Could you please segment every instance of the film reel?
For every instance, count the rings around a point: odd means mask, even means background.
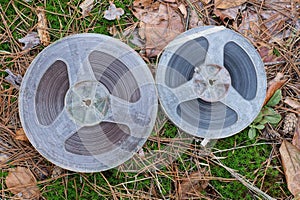
[[[265,98],[266,88],[266,77],[263,63],[259,55],[249,41],[239,34],[224,27],[209,26],[192,29],[180,35],[167,46],[160,58],[157,70],[156,77],[159,99],[168,117],[179,127],[184,131],[195,136],[210,139],[214,139],[227,137],[239,132],[249,125],[255,118],[259,112]]]
[[[32,145],[48,160],[59,166],[73,171],[88,172],[103,171],[117,166],[123,163],[134,155],[147,139],[151,132],[155,121],[157,110],[157,100],[155,84],[151,73],[147,66],[134,50],[118,40],[99,34],[78,34],[61,39],[43,50],[34,60],[25,74],[20,90],[19,111],[22,124],[28,138]]]

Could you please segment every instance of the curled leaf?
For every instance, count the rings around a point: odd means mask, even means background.
[[[294,144],[300,151],[300,115],[298,118],[298,122],[296,126],[295,131],[292,142],[293,146]]]
[[[20,86],[22,81],[22,76],[18,74],[16,75],[8,69],[6,69],[5,72],[8,73],[8,76],[5,77],[5,80],[10,83],[16,88],[19,89]]]
[[[37,33],[38,32],[30,32],[32,33],[28,33],[25,37],[18,39],[19,42],[24,44],[24,47],[23,45],[22,50],[24,50],[32,48],[40,44],[40,39]]]
[[[180,4],[178,7],[178,8],[182,14],[185,19],[187,16],[187,10],[184,4]]]
[[[228,0],[215,0],[215,7],[219,9],[226,9],[234,7],[241,5],[246,2],[248,1],[246,0],[234,0],[236,1]]]
[[[281,145],[280,149],[279,149],[285,174],[286,179],[289,191],[295,196],[299,195],[300,193],[300,150],[296,148],[296,147],[285,140],[284,140]]]
[[[79,6],[82,10],[82,16],[85,17],[89,14],[92,9],[94,5],[94,0],[86,0],[79,5]]]
[[[296,101],[289,97],[285,97],[287,98],[284,100],[284,104],[285,103],[293,108],[297,110],[298,109],[300,109],[300,102]]]
[[[114,5],[111,1],[110,3],[110,5],[108,9],[109,10],[104,11],[104,18],[108,20],[112,20],[119,19],[121,15],[122,16],[124,14],[124,10],[121,8],[116,8],[115,3]]]
[[[11,170],[6,178],[5,182],[7,187],[12,193],[17,195],[23,199],[32,199],[36,198],[40,196],[40,192],[38,187],[37,186],[37,182],[34,176],[29,169],[22,167],[18,167],[16,168]]]
[[[288,80],[286,79],[281,79],[284,78],[280,75],[282,74],[277,74],[277,76],[271,81],[270,82],[269,86],[267,91],[265,100],[264,105],[266,105],[275,92],[283,86],[283,84]],[[277,77],[280,76],[280,78]]]
[[[17,140],[24,141],[28,142],[28,139],[23,129],[24,128],[21,128],[17,130],[16,133],[15,139]]]
[[[44,8],[42,7],[37,7],[36,11],[38,19],[37,28],[38,34],[41,42],[44,46],[48,46],[50,43],[50,34],[49,36],[47,21]]]

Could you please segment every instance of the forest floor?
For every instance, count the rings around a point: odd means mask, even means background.
[[[59,0],[2,0],[0,6],[0,181],[1,188],[0,199],[273,199],[300,199],[300,150],[296,147],[300,147],[300,105],[300,0],[239,0],[235,1],[207,0],[117,0],[113,2],[93,0],[82,1],[78,0],[63,1]],[[24,134],[18,113],[18,100],[20,80],[33,60],[45,47],[63,37],[77,33],[98,33],[115,37],[126,43],[139,53],[154,73],[159,56],[165,46],[179,34],[189,29],[205,25],[224,26],[241,34],[251,42],[260,54],[264,63],[269,87],[267,94],[269,101],[262,110],[263,118],[252,124],[248,128],[233,136],[211,142],[205,149],[201,144],[201,139],[193,138],[186,143],[184,133],[179,143],[177,159],[152,171],[149,166],[137,171],[123,172],[121,167],[97,173],[76,173],[59,168],[42,157],[31,145]],[[160,110],[157,123],[150,137],[139,154],[143,154],[150,151],[163,152],[174,147],[174,136],[183,133],[167,119]],[[145,27],[152,31],[142,32]]]

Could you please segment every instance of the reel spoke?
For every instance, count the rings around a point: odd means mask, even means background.
[[[151,113],[152,108],[146,107],[150,105],[149,104],[145,105],[144,106],[142,101],[138,101],[134,103],[131,103],[115,96],[114,95],[110,95],[109,97],[110,101],[109,110],[106,116],[103,120],[103,122],[109,122],[126,125],[130,130],[131,136],[133,136],[140,137],[139,132],[148,127],[150,126],[151,120],[149,113]]]
[[[83,51],[81,50],[79,45],[75,43],[68,43],[68,46],[71,56],[64,58],[66,61],[68,65],[68,72],[69,76],[70,86],[72,86],[79,82],[86,81],[97,81],[96,77],[95,76],[90,63],[88,59],[88,55],[91,53],[88,51]]]
[[[66,110],[66,108],[63,109],[63,110],[53,122],[53,123],[45,127],[47,129],[46,132],[51,133],[52,133],[52,135],[48,135],[48,137],[56,138],[56,141],[60,143],[60,145],[63,145],[66,140],[70,137],[80,128],[70,117]]]
[[[178,103],[179,104],[183,102],[199,98],[197,94],[194,89],[194,85],[193,80],[191,80],[183,84],[176,88],[172,89],[172,93],[174,94],[177,99]],[[204,86],[203,88],[199,88],[199,90],[203,90],[204,92]],[[202,87],[200,86],[199,86],[197,87]]]
[[[228,41],[222,37],[217,37],[213,34],[217,34],[220,32],[216,32],[209,35],[206,35],[205,37],[208,41],[209,44],[208,47],[205,60],[205,64],[208,65],[214,65],[223,66],[224,64],[224,49],[225,45]]]
[[[249,101],[245,99],[232,87],[230,87],[226,96],[226,97],[220,100],[223,103],[227,106],[234,110],[238,115],[239,120],[240,119],[242,118],[246,119],[250,116],[252,112],[253,106],[250,101]]]

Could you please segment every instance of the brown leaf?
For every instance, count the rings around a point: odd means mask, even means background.
[[[265,101],[264,100],[264,105],[268,102],[275,92],[279,89],[284,85],[285,82],[286,84],[287,79],[277,80],[279,79],[275,77],[272,81],[272,84],[270,84],[267,90]],[[278,75],[277,73],[277,76],[280,76],[280,74]]]
[[[286,97],[284,101],[284,103],[285,103],[290,106],[294,109],[296,110],[300,109],[300,102],[298,102],[289,97]]]
[[[298,117],[298,122],[296,126],[295,131],[292,142],[292,144],[298,148],[300,151],[300,117]]]
[[[142,39],[145,39],[145,51],[147,57],[153,57],[158,55],[168,43],[174,39],[177,35],[184,31],[184,27],[180,16],[174,9],[163,4],[159,4],[158,9],[152,8],[152,12],[148,11],[142,12],[139,14],[143,13],[140,19],[142,22],[140,23],[139,34]]]
[[[220,18],[223,22],[226,19],[235,19],[238,14],[240,6],[236,6],[238,7],[233,7],[225,10],[217,9],[214,10],[214,12],[216,15],[216,16],[220,17]]]
[[[121,15],[122,16],[124,14],[124,10],[121,8],[116,8],[115,3],[114,5],[111,1],[110,3],[110,5],[108,9],[109,10],[104,11],[104,18],[108,20],[112,20],[119,19]]]
[[[190,14],[189,25],[189,29],[194,28],[199,26],[203,26],[204,24],[203,22],[199,17],[197,13],[194,9],[192,9]]]
[[[79,5],[79,6],[82,10],[82,16],[85,17],[88,15],[89,15],[90,12],[94,6],[94,0],[86,0]]]
[[[22,141],[24,141],[28,142],[29,141],[23,129],[24,128],[21,128],[16,131],[16,135],[14,139]]]
[[[175,0],[163,0],[164,2],[169,3],[175,3],[177,1]]]
[[[22,167],[18,167],[16,168],[11,170],[5,180],[7,188],[14,194],[17,195],[23,199],[32,199],[37,198],[40,196],[40,192],[38,187],[37,186],[37,182],[34,176],[29,169]]]
[[[55,166],[52,171],[51,176],[51,178],[56,178],[60,176],[60,174],[61,176],[64,171],[63,169],[57,166]]]
[[[137,0],[133,2],[134,7],[134,11],[133,13],[138,19],[147,24],[151,24],[158,25],[161,21],[166,20],[168,20],[167,7],[167,6],[158,2],[152,3],[154,4],[149,3],[149,1],[145,0]]]
[[[187,178],[183,179],[181,183],[180,182],[178,190],[179,195],[179,199],[183,199],[188,198],[191,194],[195,193],[197,194],[203,190],[208,186],[208,180],[204,180],[204,174],[205,172],[196,171],[196,172],[191,173]]]
[[[184,4],[180,4],[178,7],[178,8],[184,17],[185,19],[187,16],[187,10]]]
[[[285,175],[289,190],[294,196],[299,195],[300,191],[300,150],[296,148],[296,147],[285,140],[284,140],[281,145],[280,149],[280,153],[285,174]]]
[[[243,12],[242,17],[242,22],[238,27],[237,29],[239,33],[243,34],[245,37],[249,39],[253,42],[255,42],[256,39],[259,35],[260,37],[260,30],[259,17],[256,12],[250,10],[248,11]]]
[[[201,2],[205,4],[208,4],[212,1],[210,0],[201,0]]]
[[[262,47],[258,47],[258,51],[263,61],[263,62],[267,63],[265,62],[271,62],[282,61],[284,58],[281,56],[279,57],[273,54],[273,48],[269,46],[260,46]]]
[[[44,46],[48,46],[50,43],[50,36],[48,30],[47,20],[45,15],[45,11],[43,7],[37,7],[36,12],[38,18],[37,29],[39,37],[41,42]]]
[[[260,13],[262,21],[262,26],[265,26],[266,30],[265,28],[264,32],[266,35],[267,36],[263,38],[267,41],[273,42],[275,41],[279,41],[283,39],[288,37],[291,33],[289,29],[287,30],[284,29],[286,25],[286,22],[289,18],[277,11],[271,10],[262,10]]]
[[[24,44],[24,47],[23,45],[22,50],[24,50],[32,48],[35,46],[39,45],[40,43],[40,39],[37,33],[35,32],[30,32],[32,33],[28,33],[25,37],[18,39],[19,42]]]
[[[243,4],[244,3],[248,1],[246,0],[234,0],[236,1],[228,0],[215,0],[215,8],[222,9],[226,9],[238,6]]]

